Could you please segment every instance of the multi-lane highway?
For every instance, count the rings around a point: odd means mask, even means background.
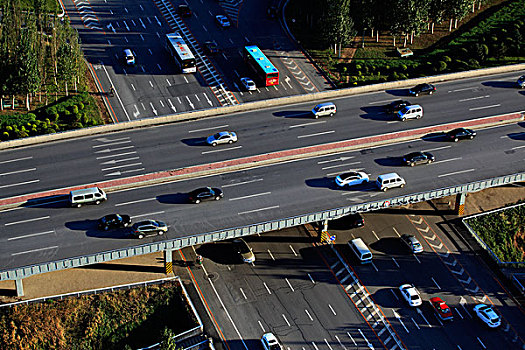
[[[292,105],[194,121],[160,126],[58,142],[0,152],[1,171],[0,184],[2,198],[28,193],[165,170],[271,152],[439,124],[523,110],[525,96],[523,92],[512,88],[500,88],[514,81],[516,74],[509,74],[461,80],[439,84],[435,95],[408,99],[424,107],[424,117],[419,120],[400,122],[390,115],[384,113],[382,106],[406,93],[404,89],[358,95],[334,100],[339,110],[334,117],[315,120],[308,114],[314,103]],[[223,130],[236,131],[240,139],[237,143],[214,148],[204,145],[205,136]]]

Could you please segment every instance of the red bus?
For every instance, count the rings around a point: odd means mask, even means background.
[[[279,71],[257,46],[254,45],[250,46],[245,46],[244,51],[244,59],[246,63],[250,66],[257,76],[258,80],[264,84],[264,86],[271,86],[279,84]]]

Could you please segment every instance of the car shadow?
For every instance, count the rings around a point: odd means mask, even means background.
[[[392,167],[400,167],[404,165],[402,161],[403,157],[388,157],[384,158],[379,158],[374,160],[377,164],[381,166]]]
[[[190,203],[189,201],[189,197],[187,193],[174,193],[172,194],[160,195],[156,197],[156,198],[159,203],[166,204],[186,204]]]
[[[437,132],[435,133],[430,133],[425,135],[421,138],[423,141],[434,142],[449,142],[449,140],[444,132]]]
[[[510,138],[510,139],[520,141],[524,141],[525,139],[525,132],[520,132],[522,133],[511,133],[506,135]]]
[[[279,112],[274,112],[273,115],[277,117],[287,118],[302,119],[313,119],[312,115],[310,111],[277,111]]]
[[[356,219],[354,215],[350,214],[334,220],[329,220],[328,223],[328,230],[335,230],[344,231],[353,229],[357,228],[361,228],[360,227],[356,227],[355,224]],[[365,226],[360,226],[363,227]]]
[[[68,199],[69,195],[55,195],[53,196],[48,196],[35,198],[27,200],[22,206],[24,207],[47,208],[54,209],[63,208],[67,208],[71,207]]]
[[[232,242],[215,242],[202,245],[196,249],[196,253],[200,255],[204,258],[212,261],[217,264],[224,265],[244,264],[235,246]]]
[[[322,178],[306,179],[305,184],[310,187],[319,188],[325,188],[333,190],[342,191],[347,191],[345,190],[354,191],[373,191],[377,190],[377,185],[376,187],[375,181],[372,180],[367,183],[359,185],[348,187],[341,187],[335,184],[334,178],[328,177],[324,177]]]
[[[393,89],[391,90],[386,90],[385,92],[393,96],[410,96],[409,91],[409,89]]]
[[[515,81],[511,82],[505,81],[489,81],[487,82],[483,82],[482,85],[485,86],[499,88],[508,88],[517,89],[517,84]]]
[[[90,237],[101,238],[111,238],[118,239],[127,238],[129,235],[129,228],[115,229],[106,231],[97,229],[97,224],[98,220],[87,219],[85,220],[81,220],[66,222],[65,225],[68,229],[75,231],[85,231],[86,236]]]
[[[406,255],[408,250],[400,238],[396,237],[384,237],[370,244],[370,247],[374,250],[384,253],[389,256],[394,255]]]
[[[207,137],[197,137],[199,138],[194,138],[182,139],[181,142],[189,146],[208,146],[208,144],[206,142]]]
[[[367,114],[363,114],[359,115],[360,118],[369,120],[382,121],[392,121],[396,120],[395,116],[394,114],[386,113],[383,107],[379,107],[375,106],[373,107],[362,107],[361,110],[362,110]]]

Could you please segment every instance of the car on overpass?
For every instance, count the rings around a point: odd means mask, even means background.
[[[456,142],[460,141],[458,140],[468,139],[472,140],[476,135],[476,132],[470,129],[464,128],[456,128],[446,133],[447,138],[451,141]]]
[[[110,214],[103,217],[98,220],[98,229],[106,231],[112,229],[123,228],[128,227],[131,223],[131,217],[128,215],[114,214]]]
[[[484,304],[477,304],[473,309],[474,312],[479,319],[486,325],[490,328],[498,328],[501,324],[501,318],[494,310],[491,306]]]
[[[222,131],[207,137],[206,142],[207,144],[212,146],[216,146],[219,144],[231,144],[238,141],[237,134],[234,132],[226,131]]]
[[[227,16],[223,15],[216,15],[215,18],[217,25],[222,28],[229,28],[231,25],[230,21]]]
[[[434,85],[426,83],[422,83],[424,84],[419,84],[409,90],[409,95],[412,95],[417,97],[421,95],[427,94],[429,95],[433,94],[436,90],[436,88]]]
[[[188,198],[191,203],[198,204],[203,201],[214,200],[218,201],[223,198],[224,194],[222,190],[218,188],[206,187],[202,187],[204,188],[199,188],[192,191],[188,194]]]
[[[441,320],[452,320],[453,316],[452,312],[450,308],[440,297],[436,296],[429,299],[431,305],[433,309],[437,315]]]
[[[347,187],[359,185],[364,184],[369,182],[369,176],[365,172],[359,171],[350,171],[352,172],[347,172],[340,174],[335,178],[335,182],[337,186],[342,187],[348,186]]]
[[[396,100],[394,101],[393,101],[389,104],[385,106],[385,112],[389,114],[396,114],[405,107],[413,104],[406,100]]]
[[[216,55],[220,53],[220,50],[217,43],[214,41],[208,41],[204,42],[204,50],[206,54],[212,56]]]
[[[416,289],[414,285],[410,284],[404,284],[399,287],[399,290],[402,296],[410,306],[414,307],[421,306],[422,304],[422,300],[418,290]]]
[[[517,81],[517,86],[520,88],[525,88],[525,75],[523,75],[519,77]]]
[[[168,231],[168,226],[164,222],[155,220],[145,220],[136,223],[132,226],[131,231],[132,236],[140,239],[151,236],[162,235]]]
[[[412,152],[403,156],[402,160],[405,165],[412,166],[423,164],[429,164],[435,161],[435,157],[431,153],[425,152],[420,152],[422,151],[418,152]]]

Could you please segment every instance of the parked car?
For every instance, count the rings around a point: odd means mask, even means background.
[[[356,228],[363,227],[365,223],[365,221],[361,214],[359,213],[354,213],[356,214],[351,214],[346,216],[345,218],[347,223],[348,223],[349,228]]]
[[[255,91],[257,88],[255,82],[251,79],[247,77],[243,77],[241,78],[240,79],[241,83],[247,91]]]
[[[135,57],[131,49],[124,49],[123,52],[124,58],[124,62],[125,60],[126,64],[131,66],[135,64]]]
[[[189,6],[185,4],[180,4],[182,5],[179,5],[177,10],[179,15],[182,17],[191,17],[192,13],[192,12]]]
[[[419,84],[409,90],[409,94],[417,97],[417,96],[426,94],[430,95],[432,94],[436,91],[436,87],[435,86],[431,84],[423,83],[424,84]]]
[[[262,345],[265,350],[283,350],[283,348],[276,337],[273,333],[265,333],[262,337],[261,339]]]
[[[249,263],[253,263],[255,260],[255,256],[251,247],[247,244],[245,240],[241,238],[238,238],[233,241],[237,249],[237,250],[241,257],[244,262]]]
[[[405,107],[408,106],[412,105],[409,101],[403,100],[396,100],[385,106],[385,109],[386,113],[392,114],[396,114]]]
[[[453,316],[452,312],[450,308],[441,298],[436,296],[437,297],[432,297],[429,301],[435,312],[441,320],[452,320]]]
[[[415,254],[423,252],[423,247],[419,241],[415,236],[407,234],[403,234],[401,237],[401,241],[409,248],[411,252]]]
[[[230,21],[227,16],[223,15],[216,15],[215,18],[217,24],[222,28],[229,28],[231,25]]]
[[[485,304],[477,304],[473,309],[477,317],[489,327],[492,328],[498,328],[501,324],[501,317],[494,311],[492,307]]]
[[[454,142],[458,142],[458,140],[468,139],[472,139],[476,136],[476,132],[470,129],[462,128],[456,128],[446,133],[447,138],[452,141]]]
[[[399,290],[404,299],[405,299],[410,306],[415,307],[422,305],[422,300],[418,291],[412,284],[404,284],[399,287]]]
[[[357,171],[353,171],[351,172],[347,172],[340,174],[335,178],[335,182],[338,186],[342,187],[346,186],[350,187],[351,186],[360,185],[368,182],[369,180],[369,176],[365,172]]]
[[[141,239],[145,237],[151,236],[162,235],[168,231],[168,226],[163,222],[155,220],[146,220],[135,223],[132,227],[131,235],[137,238]]]
[[[404,155],[403,157],[403,163],[409,166],[413,166],[423,164],[429,164],[435,161],[435,157],[430,153],[426,152],[414,152]]]
[[[519,77],[517,81],[517,86],[520,88],[525,88],[525,75],[523,75]]]
[[[237,135],[235,132],[223,131],[224,132],[219,132],[215,134],[208,136],[206,140],[207,144],[212,145],[210,146],[215,146],[219,144],[224,144],[226,143],[231,144],[235,142],[237,142]]]
[[[199,188],[192,191],[188,194],[189,201],[195,204],[198,204],[203,201],[212,200],[220,200],[224,195],[222,190],[218,188],[206,187],[202,187],[204,188]]]
[[[114,214],[110,214],[103,217],[98,220],[98,228],[101,230],[107,230],[119,228],[123,228],[129,226],[131,223],[131,219],[129,215]]]
[[[204,42],[204,49],[205,53],[212,56],[217,54],[220,53],[220,50],[217,43],[214,41],[208,41]]]

